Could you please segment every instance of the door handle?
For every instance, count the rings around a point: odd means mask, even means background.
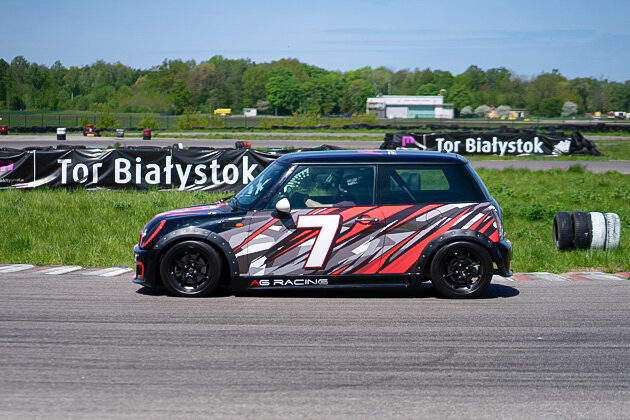
[[[378,218],[366,217],[361,217],[356,219],[356,223],[367,224],[371,224],[379,221],[379,219]]]

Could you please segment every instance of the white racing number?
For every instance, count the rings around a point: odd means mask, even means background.
[[[305,228],[319,228],[320,230],[317,236],[310,253],[303,268],[322,268],[328,255],[340,225],[341,221],[341,216],[337,214],[335,215],[299,215],[296,226],[298,229]]]

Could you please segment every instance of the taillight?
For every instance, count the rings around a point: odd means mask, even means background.
[[[145,248],[156,236],[160,231],[162,229],[166,222],[166,220],[162,220],[154,230],[150,236],[143,243],[142,240],[142,236],[140,246],[141,248]],[[145,236],[147,235],[142,235]]]

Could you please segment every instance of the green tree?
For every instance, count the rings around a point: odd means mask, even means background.
[[[185,109],[191,105],[192,101],[192,93],[186,84],[185,80],[179,80],[175,82],[171,92],[172,97],[175,108],[175,112],[180,115]]]
[[[266,86],[270,69],[268,65],[253,65],[245,70],[242,76],[242,103],[244,107],[250,107],[257,103],[257,102],[266,98]]]
[[[345,113],[361,113],[365,112],[367,98],[375,96],[376,92],[372,84],[366,80],[361,79],[357,79],[346,84],[341,104],[341,110]]]
[[[448,90],[445,98],[447,103],[451,103],[455,106],[456,112],[462,109],[466,106],[470,106],[473,102],[473,98],[469,88],[464,85],[459,84],[455,84]]]
[[[416,92],[416,95],[432,96],[437,95],[439,94],[439,90],[438,86],[433,83],[429,83],[419,86]]]
[[[119,123],[116,119],[115,116],[110,109],[106,109],[105,111],[100,114],[96,123],[97,128],[104,129],[108,128],[110,129],[119,127]]]
[[[138,128],[141,129],[154,129],[158,127],[158,125],[157,121],[153,118],[153,116],[146,114],[138,123]]]
[[[542,99],[538,107],[538,111],[540,116],[547,117],[557,117],[561,115],[563,103],[562,99],[556,97],[548,98]]]
[[[343,79],[337,74],[332,73],[328,74],[319,74],[309,78],[304,84],[305,101],[304,106],[305,110],[319,114],[323,113],[328,114],[338,107],[343,93]]]
[[[270,72],[268,81],[266,85],[267,99],[272,107],[283,114],[296,112],[302,106],[304,95],[304,91],[300,82],[287,68],[281,66],[277,66]]]

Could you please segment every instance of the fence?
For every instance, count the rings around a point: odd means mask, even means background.
[[[10,112],[0,111],[0,115],[3,119],[0,123],[0,125],[7,125],[11,128],[20,127],[67,127],[82,128],[82,122],[94,124],[98,124],[100,113],[37,113],[8,111]],[[140,125],[140,121],[146,116],[143,114],[136,114],[123,113],[113,115],[118,123],[118,127],[107,127],[110,128],[141,129],[146,128]],[[232,117],[223,117],[223,127],[258,127],[260,119],[238,116]],[[178,129],[178,116],[170,115],[150,115],[157,123],[157,129],[167,130],[172,129]]]
[[[503,120],[479,118],[433,119],[420,118],[412,119],[378,119],[378,125],[372,128],[400,129],[424,127],[429,130],[434,130],[439,125],[447,129],[454,128],[491,128],[501,126],[516,128],[530,128],[565,125],[576,126],[585,131],[630,131],[630,121],[626,122],[610,120],[585,120],[534,118],[526,120]],[[256,117],[247,117],[240,115],[232,115],[213,120],[213,124],[194,128],[210,129],[233,128],[250,129],[277,126],[291,128],[341,128],[345,125],[361,125],[361,121],[343,116],[317,118],[315,122],[305,124],[294,121],[295,117],[261,115]],[[84,112],[0,111],[0,125],[7,125],[11,128],[32,128],[39,127],[51,130],[57,127],[82,128],[82,123],[98,124],[100,113]],[[148,114],[130,113],[115,113],[114,116],[119,126],[106,128],[123,128],[128,130],[143,129],[139,122]],[[159,130],[180,130],[178,123],[179,116],[152,114]],[[208,114],[202,114],[203,119],[212,117]]]

